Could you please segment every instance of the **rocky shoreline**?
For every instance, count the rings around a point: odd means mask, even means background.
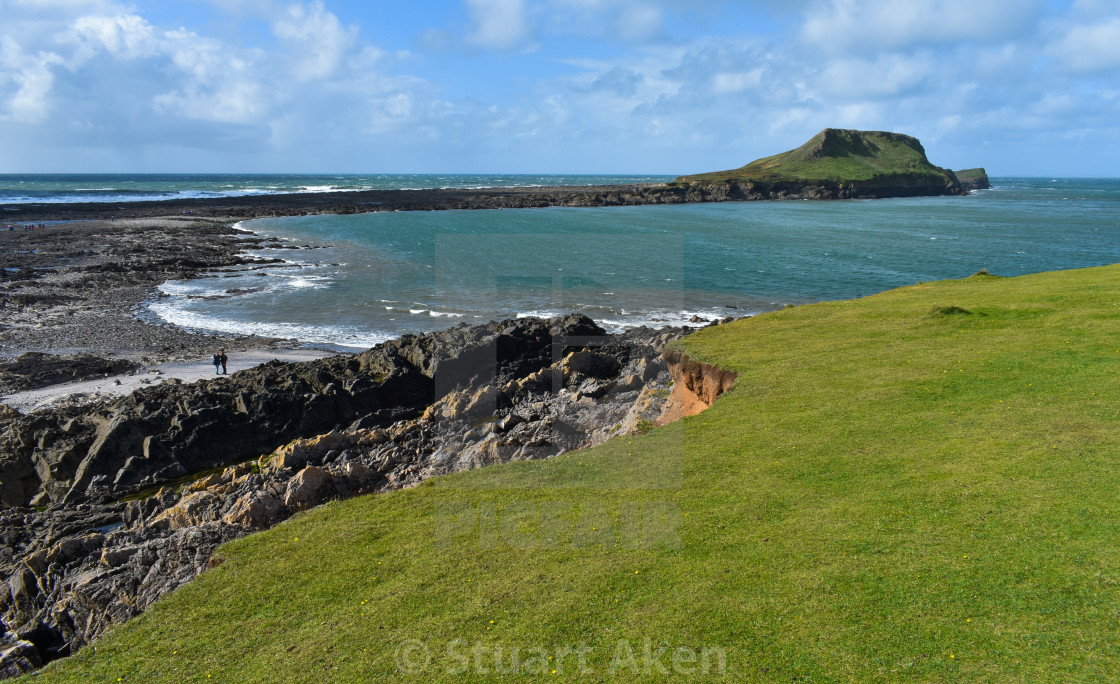
[[[32,465],[31,480],[47,475],[38,489],[24,485],[18,494],[5,490],[9,507],[0,511],[0,578],[0,675],[17,675],[75,651],[208,568],[219,544],[271,526],[324,501],[412,486],[432,476],[504,462],[546,458],[647,429],[663,417],[679,414],[680,391],[706,406],[731,383],[726,374],[713,374],[665,353],[667,344],[689,331],[684,328],[606,333],[583,315],[549,319],[518,319],[400,338],[362,353],[296,364],[273,363],[196,385],[166,383],[118,400],[27,417],[9,414],[0,418],[2,452]],[[48,506],[39,509],[18,503],[33,493],[30,500]],[[241,443],[241,452],[218,449],[227,442]],[[11,458],[5,464],[4,483],[11,482]]]
[[[217,346],[239,351],[285,346],[282,340],[197,333],[140,319],[137,315],[160,283],[168,280],[192,278],[207,270],[222,268],[249,268],[268,261],[244,255],[245,249],[286,246],[228,226],[228,222],[192,219],[164,219],[93,221],[48,226],[40,230],[0,231],[0,250],[5,266],[0,272],[0,394],[99,376],[149,364],[175,360],[205,359]]]
[[[796,199],[866,199],[936,195],[962,195],[968,192],[956,182],[941,183],[920,174],[895,174],[887,178],[875,178],[864,181],[808,181],[786,180],[715,183],[700,183],[593,186],[527,187],[473,189],[382,190],[288,194],[134,202],[49,204],[0,204],[0,217],[4,222],[52,221],[159,217],[173,215],[188,217],[243,218],[288,216],[314,214],[348,214],[387,211],[422,211],[562,207],[596,207]]]

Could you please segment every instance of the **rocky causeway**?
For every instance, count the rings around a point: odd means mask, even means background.
[[[915,175],[900,174],[887,180],[766,180],[702,183],[458,189],[380,190],[286,194],[132,202],[52,204],[48,203],[0,204],[0,221],[9,222],[86,220],[92,219],[117,220],[168,216],[224,218],[249,218],[325,214],[348,214],[390,211],[414,211],[516,209],[555,207],[597,207],[795,199],[856,199],[967,194],[967,190],[955,181],[944,182]]]

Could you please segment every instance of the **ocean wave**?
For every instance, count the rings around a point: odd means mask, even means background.
[[[534,317],[539,318],[545,318],[545,319],[563,315],[564,312],[544,310],[529,310],[531,311],[517,312],[515,316],[518,319]]]
[[[38,196],[19,195],[5,196],[0,193],[0,204],[51,204],[74,203],[99,203],[184,200],[195,199],[213,199],[303,193],[338,192],[358,192],[370,189],[369,187],[351,188],[307,189],[301,188],[264,188],[251,187],[225,190],[126,191],[107,189],[105,193],[89,194],[92,190],[77,190],[57,194]]]
[[[358,349],[367,349],[392,338],[396,335],[341,326],[303,325],[299,324],[275,322],[247,321],[210,315],[182,308],[175,303],[164,300],[156,300],[147,305],[147,311],[162,321],[189,330],[285,339],[296,339],[306,343],[320,343]]]
[[[276,274],[268,274],[278,276],[285,279],[284,285],[295,289],[310,288],[322,289],[329,287],[334,280],[326,276],[304,275]]]

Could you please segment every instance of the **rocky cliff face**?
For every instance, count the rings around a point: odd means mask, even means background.
[[[0,677],[29,671],[84,646],[208,568],[219,544],[273,525],[324,501],[411,486],[431,476],[507,461],[545,458],[636,430],[661,416],[669,395],[670,369],[661,352],[686,329],[632,330],[623,335],[607,335],[586,317],[576,315],[546,320],[524,319],[403,338],[361,354],[301,364],[276,364],[193,386],[167,385],[74,413],[10,418],[8,443],[26,445],[18,455],[32,459],[35,479],[22,496],[57,495],[62,502],[41,510],[19,506],[0,510]],[[242,460],[192,481],[128,502],[97,502],[193,467],[228,459]],[[286,435],[308,430],[314,435],[291,440],[268,432],[275,429]],[[252,434],[232,438],[231,426]],[[707,398],[704,372],[697,390]],[[317,425],[347,426],[319,431]]]

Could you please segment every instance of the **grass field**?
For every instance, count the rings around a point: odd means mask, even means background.
[[[224,563],[76,656],[48,667],[39,678],[54,682],[483,681],[513,676],[528,681],[1115,681],[1120,675],[1120,266],[1007,278],[986,276],[917,285],[858,300],[795,307],[703,331],[682,342],[692,356],[739,372],[737,385],[706,412],[649,433],[547,461],[498,466],[430,481],[411,490],[329,504],[223,548]]]

